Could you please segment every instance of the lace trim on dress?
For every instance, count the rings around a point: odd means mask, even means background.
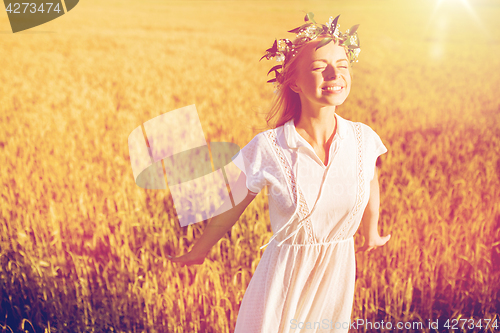
[[[338,241],[346,238],[346,235],[348,228],[360,210],[363,201],[365,189],[365,183],[363,175],[363,146],[361,126],[359,123],[353,123],[353,126],[355,134],[357,149],[357,167],[358,184],[356,196],[356,202],[354,208],[351,210],[348,218],[339,231],[332,240],[334,241]]]
[[[301,190],[296,181],[296,179],[291,167],[282,150],[282,147],[278,144],[275,129],[270,131],[266,132],[266,134],[277,156],[279,161],[283,168],[285,173],[285,178],[289,187],[292,193],[294,203],[298,208],[300,220],[309,215],[309,209],[307,205]],[[316,243],[312,229],[311,221],[309,217],[304,220],[303,224],[306,231],[307,241],[310,245]],[[298,196],[298,202],[296,201]]]

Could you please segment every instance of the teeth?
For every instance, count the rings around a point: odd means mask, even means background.
[[[331,91],[337,91],[343,88],[340,86],[329,86],[323,89],[326,89],[324,90]]]

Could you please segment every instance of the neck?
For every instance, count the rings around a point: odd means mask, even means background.
[[[310,142],[312,146],[323,146],[333,139],[336,129],[335,106],[327,106],[315,109],[311,108],[306,108],[302,107],[301,115],[298,121],[294,123],[297,130],[301,135],[306,136],[305,139]]]

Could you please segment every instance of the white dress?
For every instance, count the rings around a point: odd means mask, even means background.
[[[279,127],[259,133],[233,158],[234,164],[245,173],[247,188],[256,194],[268,185],[269,214],[273,235],[247,288],[240,307],[235,329],[236,333],[333,332],[347,332],[349,328],[355,285],[355,255],[353,235],[358,228],[368,200],[377,157],[387,151],[378,135],[367,125],[346,120],[337,115],[337,130],[330,148],[328,166],[324,165],[308,142],[296,131],[293,119]]]

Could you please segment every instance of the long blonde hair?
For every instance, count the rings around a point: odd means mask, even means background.
[[[293,91],[290,86],[294,79],[297,68],[297,62],[305,45],[309,44],[311,41],[294,48],[298,51],[295,56],[285,60],[282,73],[284,77],[281,87],[278,91],[272,102],[271,107],[266,117],[266,122],[269,128],[276,128],[284,124],[293,118],[297,123],[301,115],[301,103],[299,94]],[[346,50],[346,54],[348,58],[348,67],[352,79],[353,76],[352,69],[350,63],[349,54],[345,46]],[[328,37],[330,36],[321,34],[316,40],[324,37]],[[272,122],[274,118],[278,118],[275,123]]]
[[[308,43],[304,43],[300,48],[294,57],[285,59],[282,72],[283,77],[283,81],[272,102],[271,107],[266,117],[266,122],[269,127],[274,128],[281,126],[291,119],[298,121],[301,111],[301,103],[299,94],[293,91],[290,87],[294,80],[297,67],[298,59],[304,47]],[[274,123],[269,123],[278,116],[278,120]]]

